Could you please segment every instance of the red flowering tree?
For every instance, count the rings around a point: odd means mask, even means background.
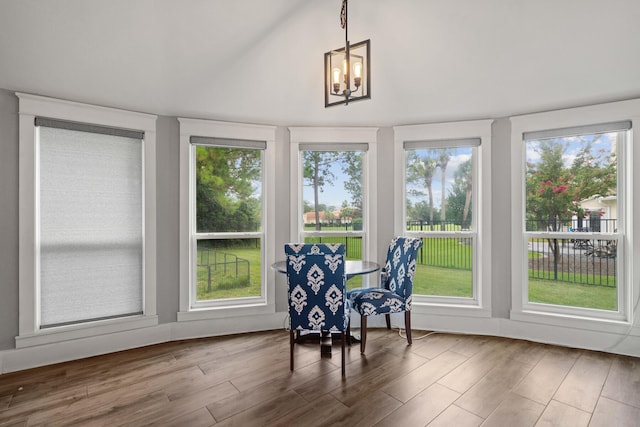
[[[527,229],[531,231],[560,231],[561,225],[567,223],[574,214],[581,220],[587,213],[580,206],[582,201],[596,195],[610,195],[616,192],[616,155],[604,152],[594,152],[593,145],[601,135],[589,135],[589,139],[581,139],[579,151],[570,167],[565,166],[564,158],[569,143],[564,139],[551,139],[538,141],[533,147],[533,151],[537,153],[538,161],[527,163],[526,194],[526,209]],[[549,239],[549,245],[554,257],[554,263],[556,267],[561,255],[558,239]]]
[[[563,139],[541,140],[535,148],[540,160],[533,163],[527,163],[526,200],[526,210],[529,230],[550,231],[559,231],[562,223],[568,221],[575,214],[580,220],[587,214],[581,206],[582,201],[597,195],[604,196],[616,194],[616,156],[603,151],[593,151],[593,145],[600,136],[596,135],[590,139],[581,141],[580,150],[569,167],[564,167],[564,160],[567,144]]]
[[[563,218],[570,217],[569,212],[572,205],[572,197],[570,189],[571,178],[569,170],[563,166],[563,155],[566,149],[564,144],[548,140],[542,140],[536,150],[541,158],[539,162],[527,164],[527,175],[526,190],[527,196],[526,205],[527,219],[529,223],[527,228],[531,230],[548,231],[558,231]]]

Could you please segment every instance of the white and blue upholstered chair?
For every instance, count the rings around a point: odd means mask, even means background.
[[[285,247],[288,288],[288,298],[290,325],[290,370],[294,370],[294,346],[296,339],[293,331],[314,331],[332,333],[340,333],[342,346],[342,375],[345,376],[345,351],[346,333],[348,335],[350,307],[346,297],[346,283],[344,254],[345,250],[343,244],[304,244],[288,243]]]
[[[412,345],[410,312],[411,307],[413,283],[416,267],[416,260],[418,252],[423,243],[420,238],[397,237],[392,240],[387,253],[386,262],[381,274],[381,286],[377,288],[360,288],[349,291],[348,295],[352,308],[361,315],[361,334],[360,351],[364,354],[366,343],[367,316],[385,314],[387,327],[391,328],[390,313],[404,312],[406,333],[408,344]]]

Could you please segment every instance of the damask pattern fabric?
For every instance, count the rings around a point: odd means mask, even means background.
[[[291,329],[339,332],[347,329],[349,318],[349,304],[346,297],[346,283],[344,257],[344,246],[340,244],[299,244],[292,243],[285,245],[288,285],[288,299]]]
[[[401,312],[411,310],[413,280],[416,268],[416,257],[419,249],[422,245],[422,240],[417,238],[397,237],[392,240],[388,250],[385,266],[382,272],[383,280],[382,286],[378,288],[369,288],[355,289],[348,292],[348,296],[354,310],[365,316]]]

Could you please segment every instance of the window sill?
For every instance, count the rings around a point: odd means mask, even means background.
[[[538,324],[599,332],[604,332],[622,334],[629,334],[632,330],[632,325],[628,322],[624,320],[597,318],[568,314],[523,310],[512,310],[510,313],[510,319],[514,321]]]
[[[257,304],[228,305],[224,306],[211,307],[193,308],[188,311],[181,311],[177,313],[177,322],[227,318],[232,317],[243,317],[256,315],[273,314],[275,313],[275,304],[255,303]]]
[[[449,303],[440,303],[424,300],[416,300],[414,296],[414,300],[412,304],[412,312],[425,315],[433,315],[461,317],[491,318],[492,315],[491,310],[476,305],[472,305]]]
[[[15,338],[16,342],[16,348],[23,348],[72,340],[113,333],[149,327],[158,325],[158,317],[154,315],[152,316],[139,316],[124,318],[105,320],[74,325],[63,326],[49,329],[40,330],[31,334],[20,335]]]

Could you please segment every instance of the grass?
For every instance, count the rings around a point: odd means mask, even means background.
[[[554,271],[544,270],[546,271],[536,271],[534,276],[530,275],[529,280],[538,280],[553,283],[568,283],[584,285],[594,285],[612,288],[616,288],[616,276],[614,275],[597,274],[593,272],[586,273],[574,272],[558,271],[557,279],[554,279]],[[530,269],[530,274],[533,272]]]
[[[541,280],[529,278],[529,301],[532,302],[586,308],[606,310],[617,310],[617,289],[612,287],[576,284],[562,281],[555,281]]]
[[[459,238],[429,238],[423,240],[423,245],[418,254],[417,259],[419,264],[423,264],[441,267],[448,267],[456,269],[470,269],[472,264],[473,254],[470,238]]]
[[[422,295],[441,296],[464,297],[469,298],[473,297],[472,282],[472,271],[466,270],[418,265],[414,279],[413,293]]]
[[[212,283],[211,292],[207,291],[208,277],[206,268],[198,267],[197,299],[202,300],[236,298],[261,296],[261,261],[259,248],[239,248],[231,247],[217,250],[236,255],[239,259],[248,260],[250,267],[249,275],[239,271],[239,277],[235,277],[235,267],[225,275],[223,271],[212,272]],[[576,284],[568,282],[529,278],[529,301],[538,303],[606,310],[617,310],[617,288],[613,286],[600,286]],[[468,298],[473,298],[472,273],[469,269],[427,266],[418,264],[414,281],[414,294],[436,296],[446,296]],[[347,281],[347,289],[362,287],[363,276],[357,276]],[[323,242],[329,243],[343,242],[344,238],[323,238]],[[199,263],[206,263],[206,256],[199,247],[198,256]],[[443,245],[446,250],[453,250],[454,245]],[[352,257],[347,256],[347,259],[361,259]],[[213,255],[209,253],[211,263]]]
[[[261,269],[260,248],[227,247],[215,250],[234,255],[240,259],[248,260],[250,267],[248,271],[242,267],[243,263],[239,263],[239,275],[235,276],[235,264],[228,264],[227,274],[225,274],[221,266],[217,271],[212,271],[211,277],[212,277],[211,291],[208,291],[208,273],[206,267],[198,267],[197,300],[204,300],[233,298],[252,297],[261,296]],[[206,264],[207,258],[203,249],[198,248],[198,264]],[[209,252],[209,262],[213,264],[213,252]],[[234,257],[228,257],[229,260]],[[217,262],[221,262],[219,258]]]

